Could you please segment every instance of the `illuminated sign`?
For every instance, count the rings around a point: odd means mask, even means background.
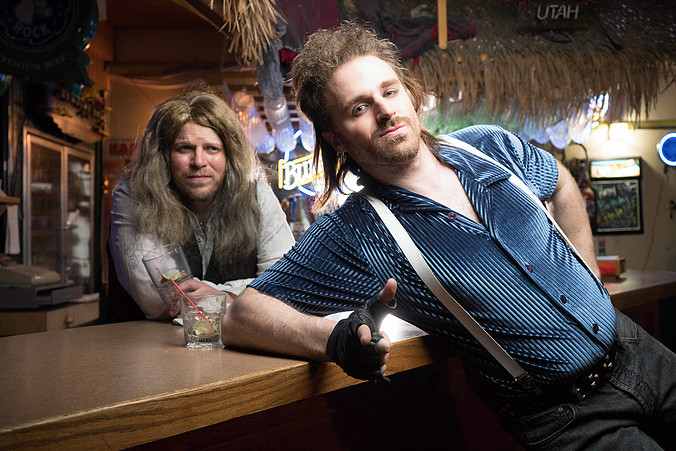
[[[315,172],[312,161],[314,153],[294,160],[289,161],[284,158],[278,161],[278,185],[279,189],[285,190],[289,191],[303,186],[322,176],[324,171]]]
[[[591,162],[591,178],[612,178],[635,177],[641,177],[640,158],[627,158],[625,159],[603,160],[595,160]]]
[[[139,142],[135,139],[107,139],[104,143],[104,156],[111,157],[127,157],[132,155],[136,150]]]

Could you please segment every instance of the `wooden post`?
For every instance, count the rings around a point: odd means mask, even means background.
[[[438,40],[440,49],[447,49],[447,7],[446,0],[437,0],[438,8]]]

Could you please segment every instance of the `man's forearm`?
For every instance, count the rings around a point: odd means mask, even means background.
[[[312,360],[327,361],[326,348],[328,339],[336,323],[335,321],[303,314],[275,298],[261,294],[252,288],[247,288],[241,295],[237,297],[226,313],[223,325],[223,340],[225,345],[273,352]]]
[[[591,229],[584,200],[574,180],[566,168],[559,163],[559,179],[554,193],[550,199],[552,207],[552,215],[567,236],[595,275],[600,278],[600,273],[596,259]]]

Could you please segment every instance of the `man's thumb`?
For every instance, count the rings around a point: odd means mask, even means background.
[[[396,308],[396,300],[393,299],[396,292],[397,285],[395,279],[388,279],[387,283],[380,293],[369,300],[365,308],[368,310],[372,317],[377,328],[377,330],[371,331],[374,333],[380,330],[382,322],[385,316],[390,313]]]

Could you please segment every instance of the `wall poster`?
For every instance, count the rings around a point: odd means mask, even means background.
[[[596,193],[596,201],[597,235],[608,234],[618,234],[643,233],[643,224],[640,185],[640,178],[628,178],[624,179],[598,179],[591,181]]]

